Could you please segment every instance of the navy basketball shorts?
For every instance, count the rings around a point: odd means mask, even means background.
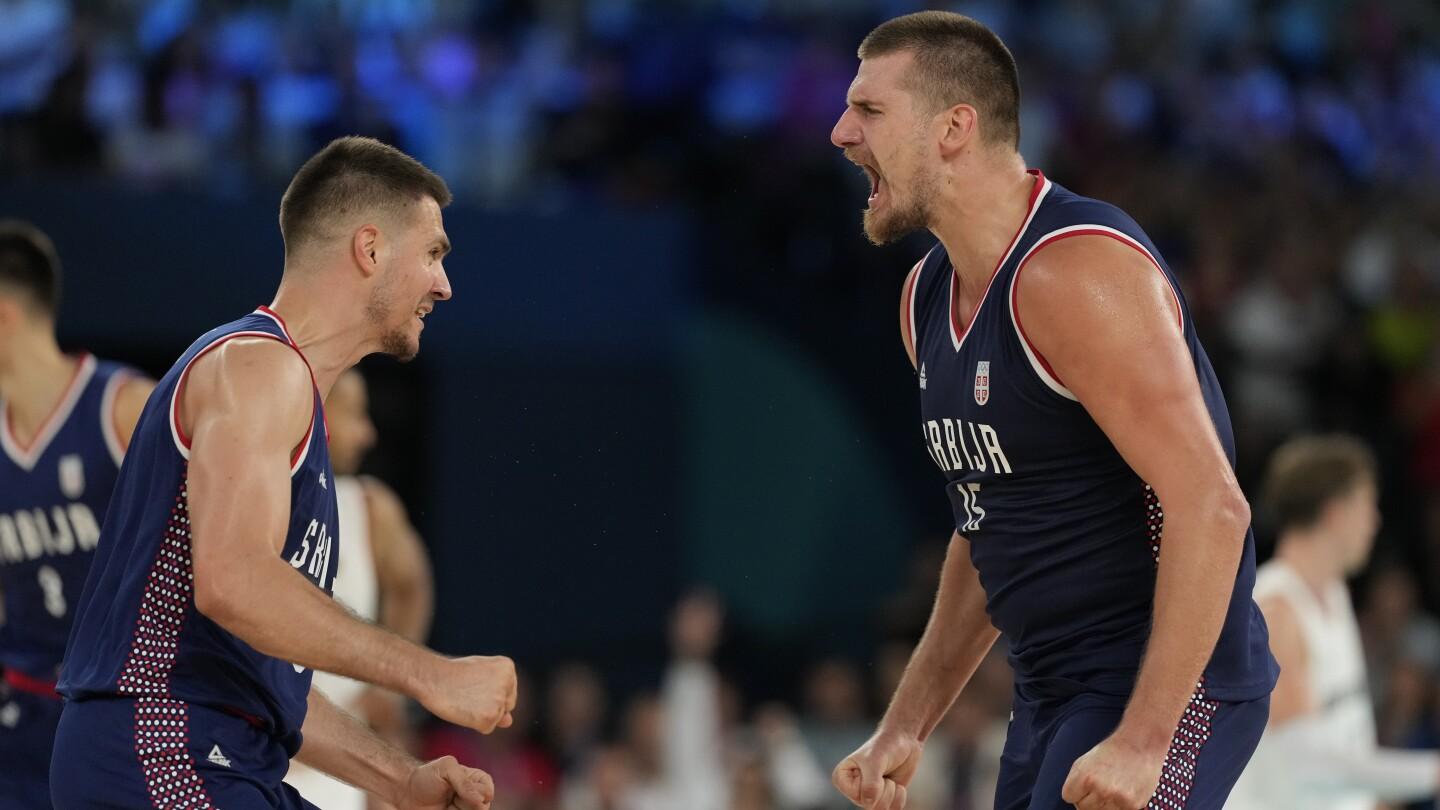
[[[51,796],[56,810],[87,808],[167,808],[243,810],[315,810],[313,806],[282,781],[289,767],[289,753],[275,738],[241,717],[180,701],[155,698],[98,698],[66,703],[57,731],[51,770]]]
[[[39,810],[50,807],[49,774],[52,747],[63,704],[58,695],[45,696],[18,689],[0,681],[0,810]]]
[[[1126,704],[1123,699],[1090,693],[1059,700],[1024,700],[1017,690],[1013,714],[1002,756],[995,805],[996,810],[1068,810],[1072,806],[1061,799],[1062,788],[1074,762],[1111,734],[1121,719]],[[1145,810],[1220,810],[1258,744],[1269,716],[1269,696],[1248,702],[1224,702],[1208,700],[1197,694],[1189,705],[1172,742],[1158,789]]]

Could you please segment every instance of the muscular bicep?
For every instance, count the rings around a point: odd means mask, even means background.
[[[1045,247],[1027,265],[1017,281],[1016,312],[1025,335],[1039,355],[1047,360],[1056,377],[1072,392],[1136,473],[1156,490],[1166,508],[1192,493],[1212,495],[1220,490],[1229,500],[1238,497],[1239,489],[1203,397],[1193,360],[1178,321],[1178,304],[1166,278],[1145,255],[1123,243],[1103,236],[1080,236]]]
[[[253,569],[245,563],[275,558],[283,546],[289,518],[291,453],[308,430],[312,392],[308,373],[292,349],[269,339],[236,339],[194,363],[181,394],[181,412],[190,440],[187,483],[197,604],[222,599],[243,587],[243,578]]]
[[[1289,721],[1309,714],[1315,709],[1314,700],[1309,686],[1308,657],[1298,618],[1288,603],[1278,596],[1256,600],[1267,622],[1272,654],[1279,665],[1280,674],[1271,696],[1269,723],[1270,727],[1278,727]]]

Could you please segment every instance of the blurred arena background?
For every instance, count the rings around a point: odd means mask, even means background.
[[[31,219],[54,236],[66,268],[62,340],[160,373],[196,334],[263,302],[279,275],[278,195],[302,159],[340,133],[374,134],[417,156],[449,180],[458,201],[446,212],[455,300],[438,308],[416,363],[366,362],[381,442],[366,468],[398,488],[428,544],[437,577],[436,647],[514,655],[524,672],[518,728],[485,739],[417,717],[416,750],[454,754],[493,773],[504,810],[653,810],[727,805],[737,810],[843,808],[828,788],[828,768],[866,737],[927,617],[951,514],[914,429],[917,403],[894,316],[901,278],[926,244],[869,248],[858,228],[866,181],[827,141],[855,67],[854,46],[877,21],[924,5],[900,0],[299,0],[291,3],[206,0],[0,0],[0,216]],[[1366,438],[1382,458],[1384,530],[1358,594],[1383,745],[1440,745],[1440,351],[1440,7],[1431,0],[985,0],[943,6],[980,18],[1007,40],[1022,68],[1024,155],[1068,188],[1122,205],[1142,223],[1179,273],[1235,415],[1243,484],[1251,494],[1269,449],[1297,431],[1346,430]],[[911,804],[921,810],[981,808],[1009,705],[1008,673],[998,655],[941,726]],[[697,794],[679,801],[656,786],[682,767]]]

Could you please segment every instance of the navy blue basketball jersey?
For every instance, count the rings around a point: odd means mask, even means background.
[[[227,340],[239,337],[264,337],[281,341],[300,352],[279,317],[265,308],[211,331],[193,343],[157,385],[139,420],[100,535],[95,562],[79,602],[58,690],[73,701],[99,696],[131,696],[167,707],[175,701],[198,704],[248,718],[282,740],[292,755],[298,749],[312,672],[259,652],[197,611],[190,583],[193,578],[186,483],[189,442],[176,411],[187,372],[196,359]],[[290,520],[281,556],[318,588],[330,593],[338,562],[338,521],[321,396],[316,389],[310,430],[292,457]]]
[[[1158,561],[1163,551],[1164,505],[1128,465],[1064,383],[1029,343],[1015,310],[1015,281],[1031,255],[1046,244],[1078,234],[1108,236],[1143,254],[1168,281],[1181,313],[1184,334],[1213,424],[1233,467],[1234,443],[1228,411],[1211,364],[1199,343],[1177,280],[1139,226],[1118,208],[1074,194],[1037,173],[1027,216],[967,321],[955,310],[954,271],[941,244],[921,262],[907,289],[910,335],[916,350],[925,448],[944,473],[957,531],[968,539],[993,623],[1007,636],[1018,683],[1031,694],[1063,696],[1083,691],[1124,696],[1131,692],[1149,635]],[[1255,566],[1253,533],[1248,532],[1224,627],[1202,680],[1207,697],[1220,700],[1250,700],[1268,693],[1277,675],[1263,619],[1252,599]]]
[[[57,407],[27,445],[13,436],[7,404],[0,398],[0,528],[0,591],[3,595],[4,618],[0,626],[0,667],[10,678],[23,677],[54,687],[75,607],[83,589],[124,451],[114,420],[115,396],[133,371],[83,354]]]

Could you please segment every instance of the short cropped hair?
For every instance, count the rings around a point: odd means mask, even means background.
[[[912,13],[891,19],[872,30],[861,43],[857,54],[862,59],[909,51],[915,57],[908,84],[932,113],[963,103],[972,105],[981,114],[983,139],[989,143],[1005,143],[1018,148],[1020,131],[1019,120],[1020,93],[1018,71],[1012,54],[997,35],[980,22],[958,13],[931,10]]]
[[[433,198],[443,209],[453,198],[444,180],[418,161],[398,149],[369,137],[349,136],[334,140],[312,157],[298,170],[283,196],[280,207],[280,227],[288,255],[305,242],[323,233],[325,224],[368,207],[384,208],[399,211],[427,196]]]
[[[1278,531],[1312,528],[1330,502],[1351,492],[1355,486],[1365,481],[1378,482],[1378,468],[1372,451],[1358,438],[1341,434],[1299,437],[1283,445],[1271,456],[1263,487],[1262,502],[1269,511]]]
[[[32,224],[17,220],[0,220],[0,294],[12,293],[22,297],[31,310],[52,317],[58,311],[61,289],[61,270],[58,255],[52,242],[46,234]]]

